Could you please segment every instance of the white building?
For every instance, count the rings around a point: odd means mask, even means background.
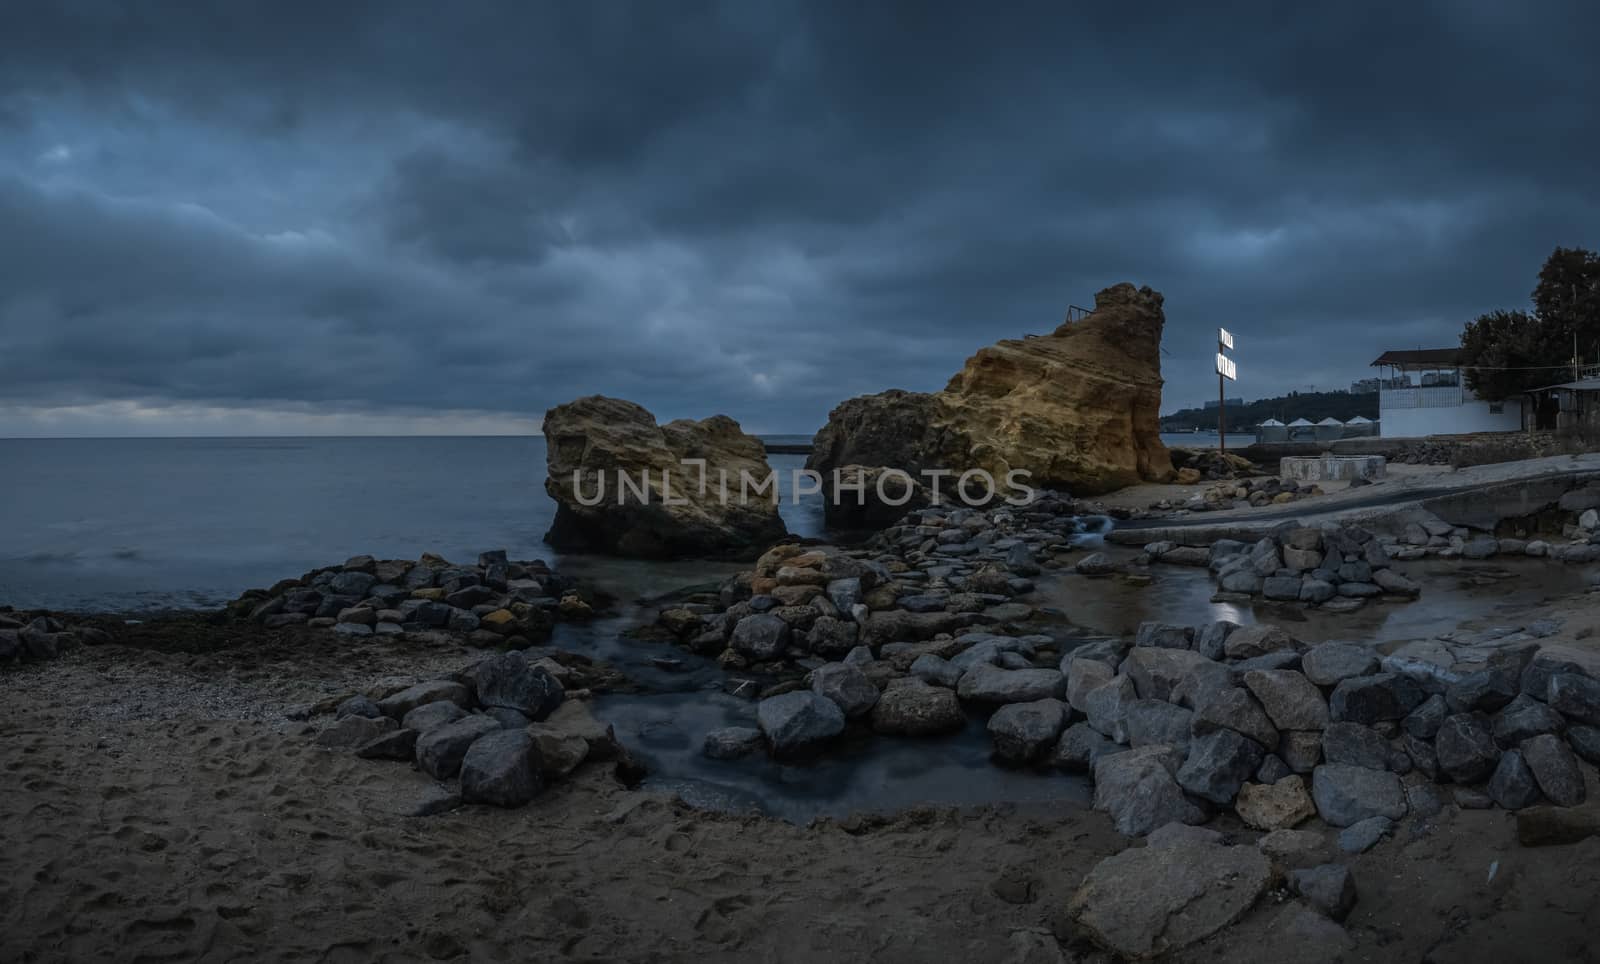
[[[1379,394],[1380,410],[1379,424],[1381,436],[1402,438],[1483,432],[1519,431],[1523,427],[1521,399],[1509,399],[1502,402],[1491,402],[1480,398],[1465,386],[1460,367],[1460,348],[1388,351],[1371,364],[1386,371]]]

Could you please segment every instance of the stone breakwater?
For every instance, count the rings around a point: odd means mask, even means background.
[[[1335,610],[1358,609],[1365,600],[1380,596],[1410,599],[1421,595],[1420,585],[1393,567],[1394,558],[1387,546],[1364,527],[1332,524],[1318,528],[1302,527],[1281,530],[1252,543],[1225,538],[1205,547],[1184,546],[1170,540],[1147,544],[1139,561],[1208,567],[1215,575],[1220,589],[1219,598],[1260,596],[1269,600],[1300,603]]]
[[[579,697],[587,695],[587,689],[568,690],[565,685],[586,683],[585,667],[565,665],[557,659],[570,656],[535,649],[499,653],[450,676],[411,684],[388,682],[296,713],[307,717],[330,711],[335,719],[315,737],[318,745],[334,750],[348,750],[363,758],[410,763],[439,782],[434,792],[417,803],[411,814],[421,817],[471,803],[518,808],[586,762],[616,762],[619,779],[635,783],[641,774],[616,739],[612,728],[596,720]]]
[[[1497,536],[1452,525],[1433,514],[1421,511],[1410,514],[1402,532],[1387,539],[1387,550],[1396,559],[1437,558],[1479,560],[1500,556],[1521,556],[1555,559],[1564,562],[1581,564],[1600,561],[1600,486],[1592,485],[1563,495],[1551,519],[1543,521],[1552,531],[1549,538],[1526,538],[1531,532],[1524,529],[1521,535]]]
[[[322,568],[263,590],[249,590],[225,608],[230,615],[259,623],[266,628],[303,627],[354,636],[444,633],[486,646],[523,646],[548,637],[553,621],[592,616],[592,607],[573,582],[555,573],[541,560],[509,561],[504,549],[481,553],[475,564],[456,564],[434,554],[425,554],[418,560],[377,560],[370,556],[355,556],[341,565]]]
[[[1161,511],[1206,512],[1229,510],[1244,505],[1258,507],[1287,504],[1326,494],[1315,484],[1267,475],[1258,475],[1253,477],[1224,481],[1186,499],[1162,499],[1151,504],[1152,509]],[[1180,469],[1178,482],[1188,483],[1192,480]]]

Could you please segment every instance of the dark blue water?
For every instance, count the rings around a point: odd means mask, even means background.
[[[544,558],[580,570],[609,567],[630,588],[644,593],[674,588],[656,581],[648,564],[559,557],[542,542],[556,508],[544,491],[545,449],[542,437],[426,438],[352,438],[114,439],[0,439],[0,605],[124,611],[216,606],[244,591],[358,554],[411,559],[428,550],[453,559],[472,559],[483,549],[505,548],[513,558]],[[771,456],[784,491],[783,516],[792,531],[812,536],[821,532],[821,503],[814,495],[795,506],[788,496],[789,473],[803,464],[802,456]]]

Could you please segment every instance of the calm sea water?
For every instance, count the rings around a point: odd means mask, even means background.
[[[431,438],[52,439],[0,440],[0,604],[61,609],[136,610],[216,606],[245,590],[362,554],[411,559],[428,550],[453,559],[472,559],[483,549],[506,548],[513,558],[543,558],[581,569],[606,568],[631,591],[664,591],[682,583],[684,568],[558,556],[542,540],[556,509],[542,487],[546,473],[544,439],[535,437]],[[815,496],[793,505],[787,493],[789,471],[803,466],[803,456],[771,456],[785,490],[782,512],[790,530],[810,536],[821,532],[821,504]]]

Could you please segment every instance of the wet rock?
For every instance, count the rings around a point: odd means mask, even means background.
[[[1127,709],[1137,698],[1132,681],[1125,676],[1117,676],[1110,681],[1089,692],[1085,698],[1085,712],[1089,725],[1118,743],[1126,743],[1128,737],[1126,721]]]
[[[1282,651],[1298,651],[1297,641],[1280,627],[1267,624],[1239,628],[1229,635],[1224,646],[1226,656],[1232,660],[1242,660]]]
[[[1338,839],[1339,848],[1345,852],[1355,854],[1363,853],[1375,846],[1382,838],[1392,832],[1394,823],[1389,817],[1379,815],[1366,818],[1351,825],[1341,832]]]
[[[1214,692],[1194,715],[1193,724],[1196,734],[1203,734],[1217,728],[1225,728],[1246,736],[1265,747],[1277,747],[1280,735],[1265,711],[1245,689],[1240,687],[1228,687]]]
[[[1306,900],[1313,908],[1335,921],[1343,921],[1357,902],[1357,891],[1354,879],[1347,867],[1336,864],[1326,864],[1317,867],[1292,871],[1288,879],[1291,890]]]
[[[1497,743],[1503,748],[1511,748],[1532,737],[1543,734],[1560,733],[1565,726],[1565,722],[1560,713],[1526,694],[1520,694],[1498,714],[1493,723],[1493,734]]]
[[[377,704],[366,696],[358,694],[347,699],[338,705],[335,711],[336,720],[351,715],[371,718],[376,718],[383,715]]]
[[[1316,809],[1301,777],[1289,774],[1273,784],[1247,783],[1240,787],[1234,806],[1236,812],[1246,825],[1259,830],[1268,831],[1292,828],[1316,815]]]
[[[433,702],[444,701],[463,706],[471,704],[471,696],[465,685],[449,680],[432,680],[404,689],[379,701],[378,706],[385,716],[393,718],[403,718],[413,709]]]
[[[1445,694],[1447,701],[1456,712],[1475,712],[1494,713],[1507,705],[1517,696],[1518,677],[1489,669],[1485,669],[1466,674],[1449,685]]]
[[[1173,821],[1189,824],[1203,823],[1209,815],[1187,798],[1173,776],[1175,765],[1171,748],[1150,746],[1102,756],[1093,765],[1095,786],[1093,809],[1110,814],[1117,832],[1129,836],[1140,836]]]
[[[844,712],[833,702],[809,690],[800,690],[762,700],[757,707],[757,721],[775,756],[795,755],[814,750],[843,731],[846,720]]]
[[[1408,812],[1405,796],[1399,777],[1391,772],[1342,764],[1322,764],[1314,770],[1312,784],[1312,795],[1319,814],[1326,823],[1338,827],[1346,827],[1374,816],[1383,816],[1393,820],[1401,819]]]
[[[1195,736],[1191,742],[1188,757],[1176,775],[1180,786],[1189,792],[1218,804],[1226,805],[1233,801],[1243,783],[1253,775],[1265,754],[1264,747],[1230,729],[1217,729],[1202,735]]]
[[[445,700],[440,700],[417,707],[406,713],[401,722],[403,728],[416,731],[420,734],[426,733],[439,726],[454,722],[465,717],[468,713],[456,703]]]
[[[734,726],[716,729],[707,734],[702,747],[703,755],[711,759],[722,760],[730,760],[741,759],[764,749],[764,737],[760,730],[749,727]]]
[[[1582,675],[1582,668],[1573,662],[1542,655],[1536,655],[1523,670],[1520,680],[1520,692],[1543,702],[1547,697],[1550,677],[1559,673],[1570,673]]]
[[[1569,727],[1566,735],[1569,744],[1578,756],[1592,764],[1600,765],[1600,728],[1582,725]]]
[[[1189,649],[1193,641],[1193,631],[1191,627],[1165,623],[1148,621],[1140,624],[1136,632],[1135,647],[1148,647],[1178,649]]]
[[[1591,725],[1600,725],[1600,682],[1585,676],[1574,673],[1556,673],[1549,677],[1546,692],[1546,703],[1575,722]]]
[[[965,724],[965,717],[955,692],[941,687],[931,686],[918,680],[906,680],[891,685],[882,692],[871,713],[871,722],[875,731],[882,734],[913,736],[931,736],[961,730]]]
[[[484,736],[472,743],[460,764],[461,797],[464,803],[479,803],[508,808],[521,806],[532,800],[543,788],[540,755],[534,739],[526,730],[501,730]]]
[[[1012,765],[1024,765],[1040,759],[1056,742],[1066,724],[1068,713],[1066,704],[1057,699],[1050,698],[1024,703],[1012,703],[1001,707],[990,718],[987,729],[992,741],[994,755],[1000,762]]]
[[[511,709],[521,713],[535,722],[545,720],[564,700],[564,689],[559,681],[541,666],[530,666],[522,653],[513,651],[486,659],[473,668],[470,674],[479,703],[486,707]]]
[[[1527,766],[1519,750],[1509,749],[1502,755],[1485,789],[1488,796],[1498,805],[1507,810],[1518,810],[1536,803],[1542,797],[1531,770]]]
[[[1391,769],[1392,752],[1388,741],[1371,728],[1355,723],[1340,722],[1331,724],[1323,731],[1323,758],[1330,763],[1345,764],[1376,769]]]
[[[1338,683],[1329,699],[1330,720],[1356,722],[1370,725],[1381,721],[1402,719],[1423,702],[1426,695],[1418,684],[1408,676],[1391,673],[1382,673],[1377,675],[1348,678]]]
[[[1121,669],[1134,683],[1136,692],[1141,699],[1172,701],[1173,690],[1186,674],[1198,664],[1208,661],[1200,654],[1189,650],[1150,648],[1134,648],[1128,655]]]
[[[1328,706],[1319,689],[1302,673],[1291,670],[1262,670],[1245,673],[1244,684],[1259,701],[1277,728],[1281,730],[1313,730],[1323,728],[1328,722]]]
[[[457,721],[438,726],[418,737],[416,744],[416,757],[419,768],[436,779],[443,780],[455,776],[468,750],[478,739],[491,733],[504,732],[498,722],[486,716],[468,716]]]
[[[1095,943],[1127,958],[1148,958],[1176,951],[1212,935],[1242,917],[1265,891],[1272,878],[1269,860],[1255,849],[1186,841],[1168,847],[1131,849],[1104,860],[1092,870],[1068,902],[1068,917]]]
[[[1104,552],[1093,552],[1077,561],[1074,565],[1074,569],[1078,574],[1092,576],[1103,576],[1115,573],[1118,568]]]
[[[1233,688],[1238,685],[1233,672],[1228,665],[1220,662],[1204,661],[1195,664],[1174,687],[1169,701],[1196,711],[1222,690]]]
[[[811,677],[811,686],[814,692],[834,702],[844,713],[847,718],[861,717],[869,713],[879,697],[879,690],[858,666],[841,662],[825,664],[813,671]]]
[[[1067,679],[1066,696],[1069,705],[1080,712],[1087,712],[1087,697],[1090,692],[1110,681],[1116,675],[1114,667],[1105,662],[1091,658],[1069,654],[1063,661]]]
[[[856,646],[860,629],[854,621],[830,616],[821,616],[815,620],[806,636],[806,645],[813,654],[828,659],[840,659]]]
[[[351,749],[363,746],[396,729],[397,725],[393,719],[386,717],[374,718],[356,715],[350,715],[339,719],[320,733],[315,740],[317,745],[328,748]]]
[[[1190,741],[1190,731],[1193,715],[1192,711],[1159,700],[1136,700],[1127,705],[1124,718],[1129,744],[1134,747],[1156,744],[1163,744],[1186,749]]]
[[[1203,628],[1196,637],[1193,647],[1195,651],[1210,660],[1219,661],[1225,657],[1225,646],[1228,636],[1239,628],[1239,624],[1228,620],[1217,620]]]
[[[1262,585],[1262,596],[1268,600],[1285,601],[1294,601],[1299,600],[1302,590],[1302,578],[1298,576],[1275,576],[1264,579]]]
[[[1049,698],[1059,698],[1065,694],[1065,679],[1059,671],[1051,669],[1031,669],[1009,670],[986,664],[981,664],[968,670],[958,682],[957,693],[961,699],[990,704],[1002,704],[1033,701]]]
[[[1333,599],[1338,593],[1337,587],[1331,582],[1318,578],[1307,576],[1301,581],[1299,596],[1300,601],[1316,604],[1321,604]]]
[[[963,670],[943,658],[931,653],[926,653],[917,657],[912,663],[909,669],[911,675],[928,683],[949,688],[955,687],[963,674]]]
[[[1586,794],[1584,778],[1577,759],[1570,747],[1559,737],[1553,734],[1543,734],[1524,741],[1520,746],[1521,753],[1545,797],[1559,807],[1574,807],[1584,802]]]
[[[1442,695],[1432,695],[1402,720],[1402,727],[1407,734],[1422,740],[1431,741],[1435,738],[1446,717],[1450,715],[1448,704]]]
[[[1497,765],[1501,751],[1495,740],[1485,717],[1478,714],[1461,713],[1446,717],[1435,740],[1435,749],[1440,769],[1456,783],[1471,784],[1488,779]]]
[[[1089,772],[1100,757],[1113,753],[1121,752],[1125,749],[1083,722],[1079,722],[1067,727],[1058,740],[1051,762],[1053,766],[1068,772]]]
[[[790,632],[789,624],[773,613],[757,613],[742,618],[735,626],[729,640],[729,647],[757,661],[776,659],[781,655],[788,644]]]
[[[1334,686],[1345,679],[1376,674],[1379,669],[1379,659],[1371,648],[1361,644],[1345,642],[1326,642],[1313,648],[1302,657],[1302,672],[1311,682],[1320,686]]]

